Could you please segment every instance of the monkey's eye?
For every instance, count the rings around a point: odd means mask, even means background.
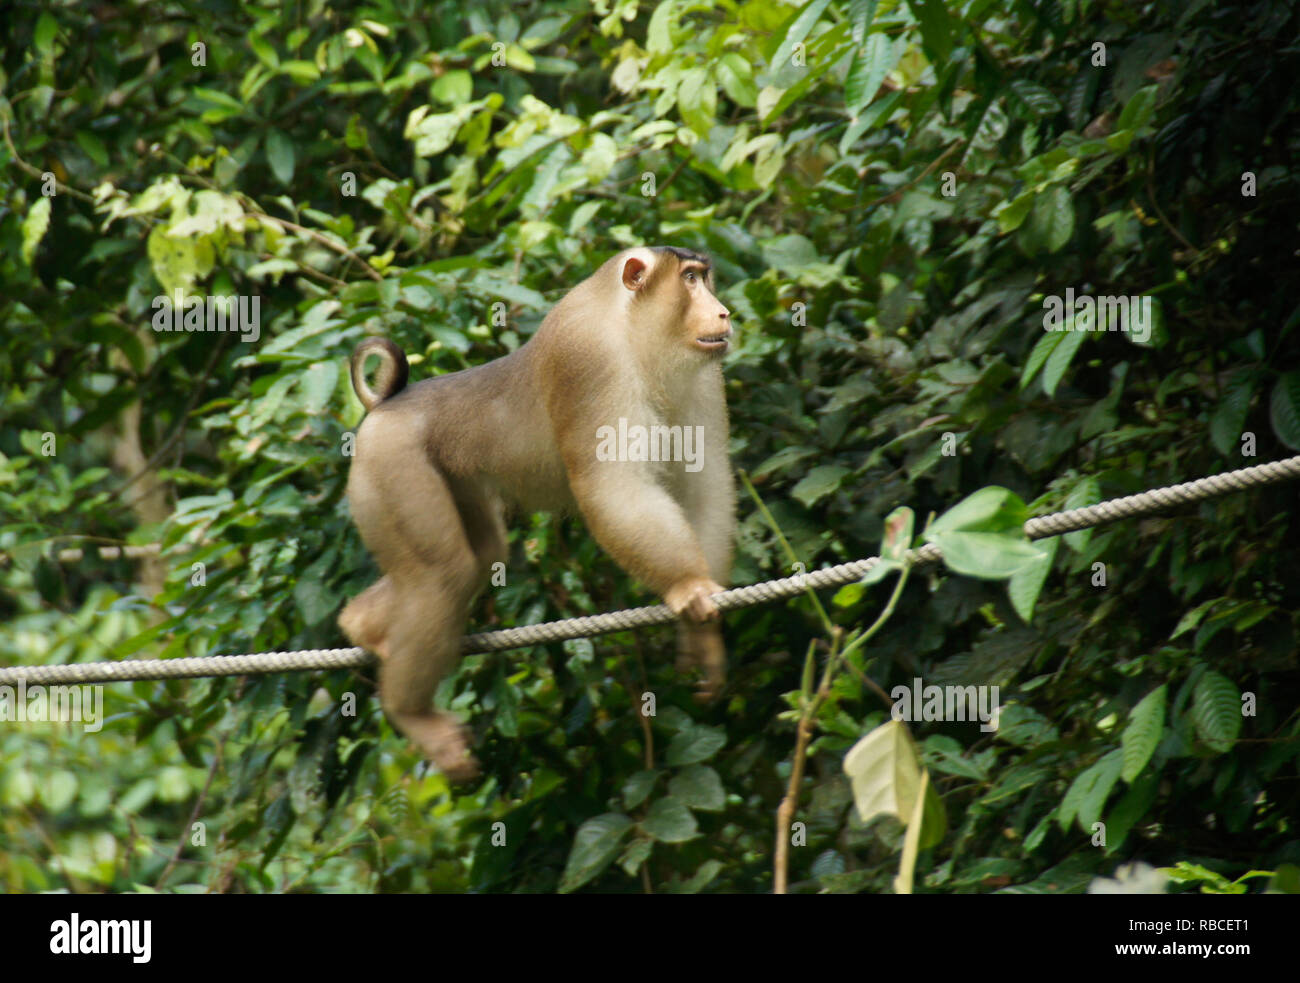
[[[697,279],[697,275],[695,271],[687,271],[684,275],[685,279],[689,282],[693,282]]]

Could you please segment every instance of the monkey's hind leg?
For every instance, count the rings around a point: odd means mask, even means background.
[[[389,658],[387,628],[392,619],[392,584],[388,577],[383,577],[360,595],[352,599],[345,607],[338,619],[339,626],[353,643],[374,653],[383,661]]]
[[[432,700],[439,683],[454,669],[461,656],[461,642],[470,603],[487,580],[492,562],[506,555],[505,536],[497,503],[489,492],[449,479],[433,467],[411,486],[425,488],[425,495],[407,497],[385,516],[389,525],[383,536],[371,537],[380,564],[387,572],[388,589],[377,592],[376,608],[385,607],[389,618],[386,633],[388,656],[380,666],[379,690],[382,705],[392,724],[416,744],[453,782],[469,781],[478,775],[478,765],[470,752],[467,732],[454,715],[432,709]]]
[[[470,752],[467,731],[454,714],[433,710],[430,703],[440,681],[457,665],[468,600],[463,584],[451,584],[436,576],[423,576],[394,587],[392,618],[388,631],[389,656],[380,664],[379,691],[382,707],[393,726],[410,740],[454,782],[468,782],[479,774],[478,764]]]
[[[425,621],[423,629],[400,621],[391,578],[385,577],[347,604],[338,622],[350,640],[380,656],[380,700],[393,726],[406,736],[454,782],[471,781],[477,774],[477,764],[469,752],[464,729],[453,715],[429,711],[428,698],[421,699],[420,694],[433,691],[448,667],[454,666],[456,653],[438,651],[446,642],[436,630],[438,621]],[[435,586],[426,596],[406,602],[422,619],[437,616],[429,608],[429,603],[445,595]],[[390,654],[390,631],[394,650],[405,653],[417,652],[397,663]]]

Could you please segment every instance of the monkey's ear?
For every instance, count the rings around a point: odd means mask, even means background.
[[[622,283],[628,290],[637,291],[645,285],[646,277],[647,263],[642,259],[634,256],[629,258],[625,263],[622,272]]]

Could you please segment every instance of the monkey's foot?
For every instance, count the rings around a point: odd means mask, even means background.
[[[679,674],[695,677],[695,692],[692,697],[698,704],[710,703],[717,699],[725,685],[725,672],[718,668],[704,665],[690,652],[680,648],[674,667]]]
[[[395,721],[399,727],[454,785],[472,781],[480,775],[480,765],[469,750],[468,732],[457,719],[447,714],[431,714],[418,716],[407,716]]]
[[[695,622],[702,622],[715,619],[720,616],[718,609],[712,600],[710,595],[722,592],[725,588],[707,577],[694,577],[680,581],[672,586],[664,596],[665,603],[675,614],[686,617]]]
[[[675,667],[679,673],[698,675],[694,700],[701,704],[711,703],[719,697],[725,684],[726,674],[726,657],[720,634],[713,628],[700,628],[693,626],[682,625],[678,635],[678,646]]]

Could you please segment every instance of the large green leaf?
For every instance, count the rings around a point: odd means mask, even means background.
[[[612,861],[618,852],[621,841],[633,824],[630,818],[620,813],[606,813],[584,821],[575,835],[559,887],[560,893],[570,893],[600,874]]]
[[[1161,685],[1146,695],[1131,711],[1129,721],[1121,739],[1123,761],[1122,778],[1131,785],[1146,766],[1163,735],[1167,693],[1167,685]]]

